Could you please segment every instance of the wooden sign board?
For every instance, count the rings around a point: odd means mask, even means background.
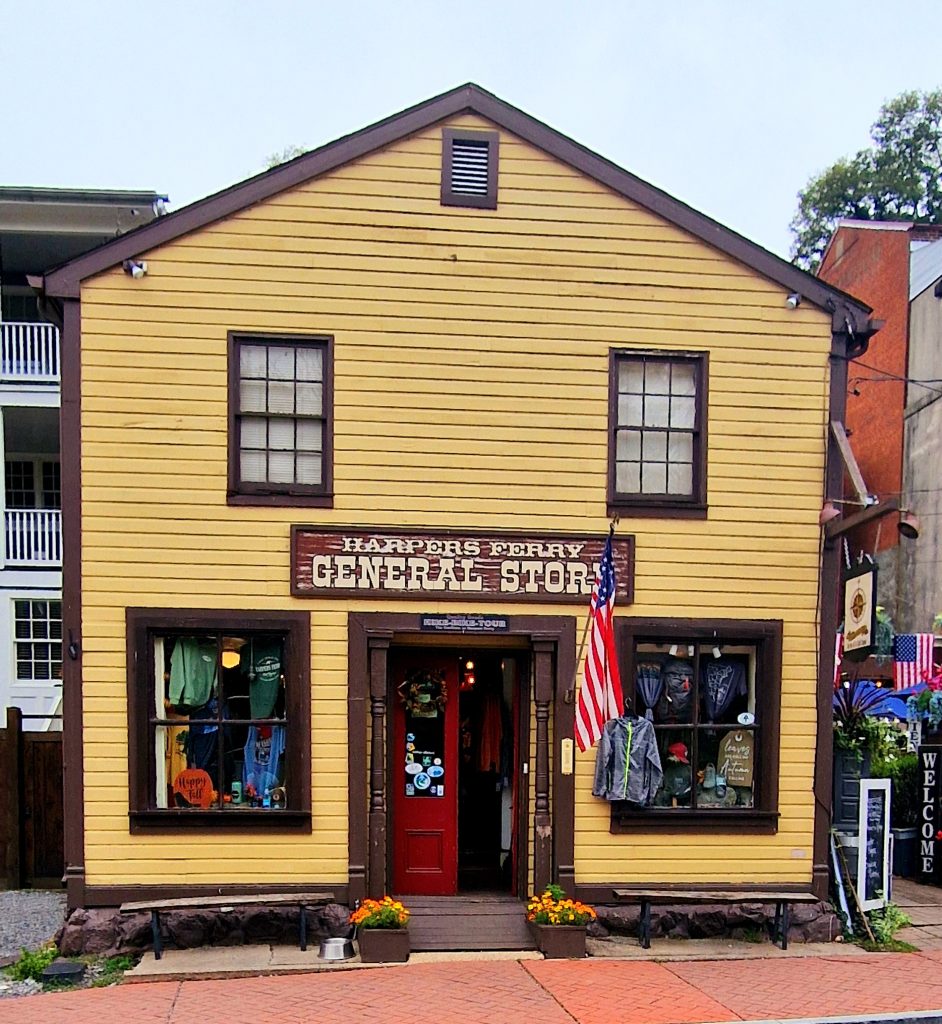
[[[890,874],[890,828],[891,784],[889,779],[860,779],[860,798],[858,843],[857,890],[860,905],[864,912],[885,906],[889,898]]]
[[[844,640],[843,657],[852,660],[863,660],[871,654],[875,644],[877,587],[877,569],[874,564],[867,562],[846,571],[844,579]]]
[[[291,535],[292,595],[300,597],[364,597],[518,601],[588,605],[607,537],[600,536],[515,533],[511,534],[459,533],[437,531],[412,532],[398,529],[316,528],[293,526]],[[634,536],[616,536],[613,540],[617,604],[625,605],[633,600]]]
[[[720,741],[717,762],[717,773],[725,776],[728,785],[751,787],[753,783],[754,767],[754,735],[751,731],[734,730],[727,733]]]

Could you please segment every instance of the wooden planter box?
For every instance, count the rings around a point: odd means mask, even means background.
[[[408,929],[360,928],[357,934],[357,939],[361,961],[365,963],[388,963],[405,962],[409,959],[410,945]]]
[[[556,959],[573,958],[584,958],[586,954],[586,926],[543,925],[530,922],[530,927],[536,939],[537,945],[546,958]]]

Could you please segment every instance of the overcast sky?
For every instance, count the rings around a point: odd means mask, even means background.
[[[292,144],[312,148],[470,80],[781,255],[787,255],[797,192],[812,174],[869,143],[869,128],[882,102],[904,90],[942,86],[942,63],[934,49],[939,31],[940,0],[681,0],[652,2],[409,0],[308,0],[124,0],[0,0],[0,185],[152,189],[169,195],[174,209],[263,170],[268,156]]]

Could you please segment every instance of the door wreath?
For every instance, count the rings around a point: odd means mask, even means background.
[[[444,709],[447,702],[447,688],[444,671],[433,672],[415,669],[407,672],[404,680],[397,689],[407,713],[419,716],[431,716]]]

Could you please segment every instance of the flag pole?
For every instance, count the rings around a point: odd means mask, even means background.
[[[574,703],[576,687],[578,680],[579,670],[582,663],[588,632],[592,621],[592,610],[590,601],[589,612],[587,616],[575,664],[572,684],[565,696],[565,703]],[[620,518],[617,514],[611,519],[609,536],[614,538],[615,528]]]

